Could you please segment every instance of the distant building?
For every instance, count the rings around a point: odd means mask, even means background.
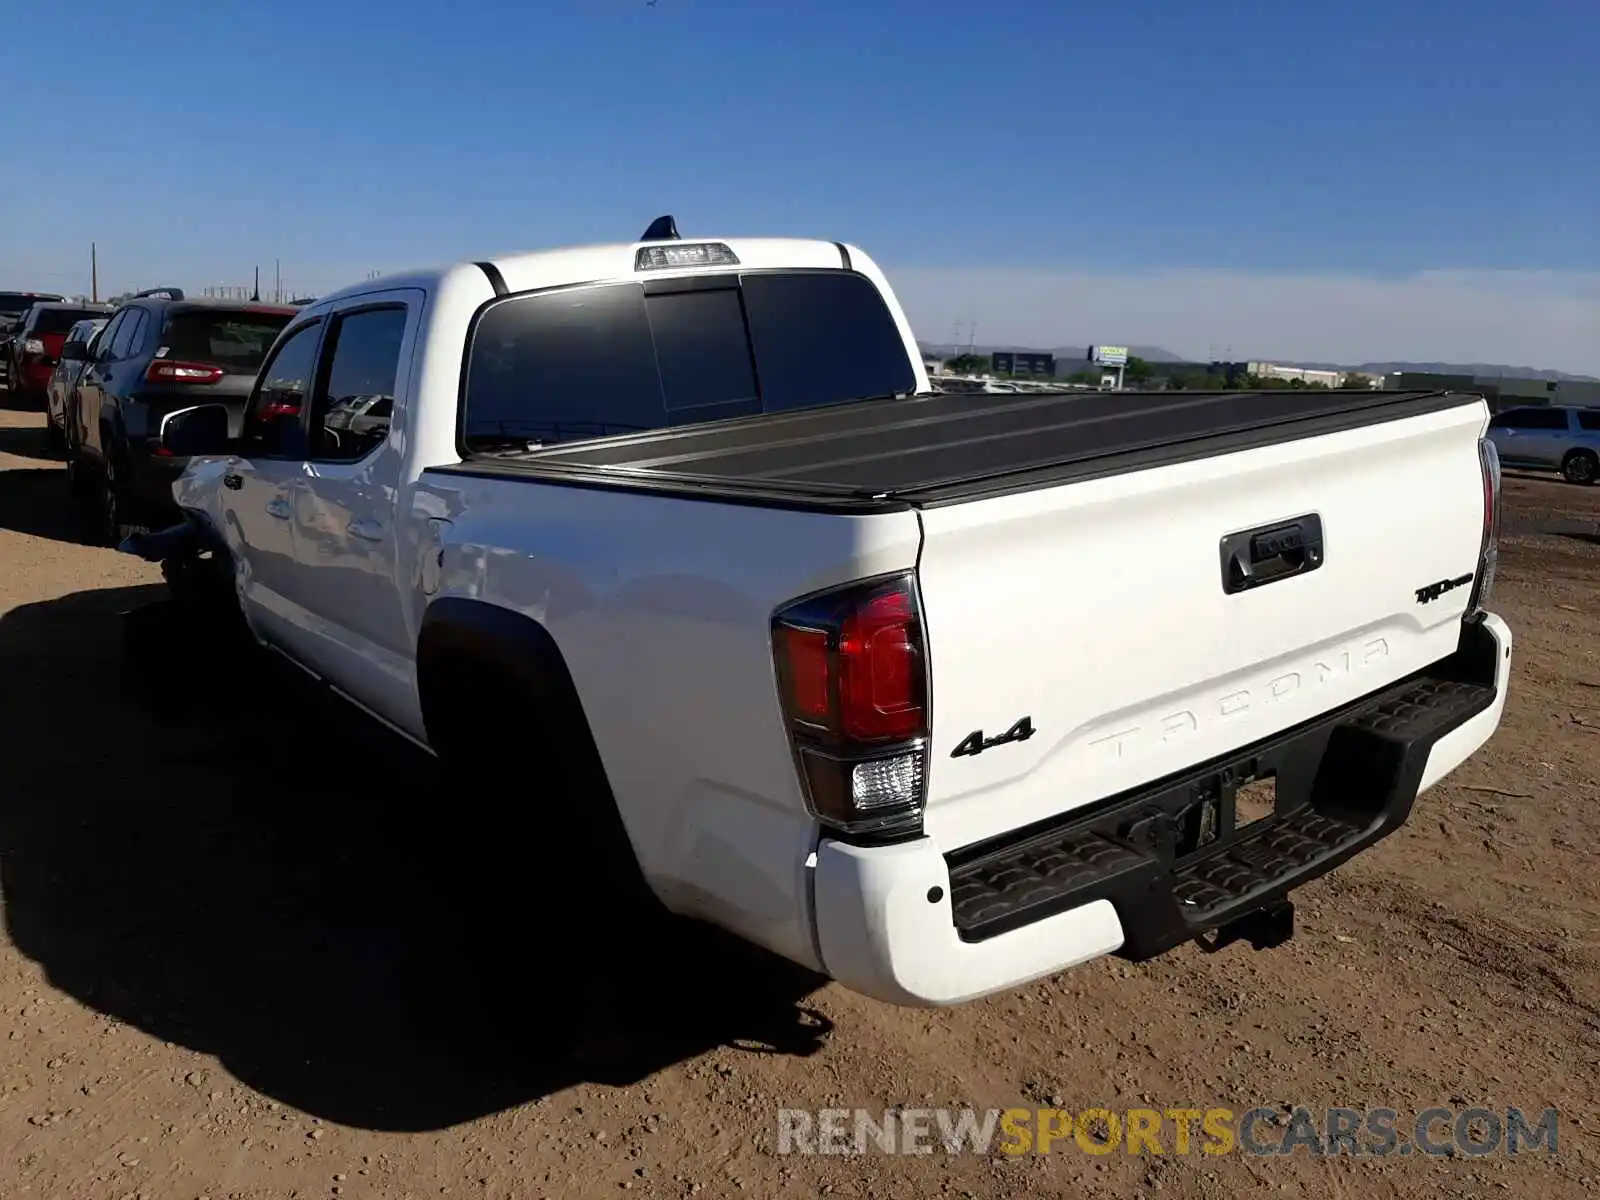
[[[1320,384],[1329,388],[1340,388],[1344,383],[1347,375],[1344,371],[1306,368],[1276,364],[1267,362],[1252,362],[1247,365],[1249,373],[1260,378],[1272,378],[1292,381],[1297,380],[1306,384]]]
[[[1055,374],[1056,360],[1055,355],[1047,353],[996,352],[991,355],[991,368],[994,372],[1019,375],[1051,377]]]
[[[1483,395],[1493,409],[1544,404],[1575,406],[1600,406],[1600,382],[1547,380],[1536,378],[1416,372],[1396,372],[1385,377],[1384,387],[1391,390],[1455,390]]]

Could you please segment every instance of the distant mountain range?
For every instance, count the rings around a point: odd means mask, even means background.
[[[1485,363],[1461,364],[1438,362],[1368,362],[1352,364],[1264,357],[1251,357],[1248,361],[1268,361],[1282,365],[1321,370],[1353,371],[1375,376],[1404,372],[1495,377],[1494,376],[1577,382],[1600,382],[1595,376],[1574,374],[1548,369]],[[998,352],[1053,354],[1060,361],[1080,361],[1087,367],[1087,346],[1032,347],[1010,344],[965,344],[918,342],[923,353],[947,358],[970,352],[983,356]],[[1158,346],[1129,345],[1129,353],[1152,363],[1193,362]]]

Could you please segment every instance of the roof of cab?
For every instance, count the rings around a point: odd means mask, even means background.
[[[446,278],[463,271],[480,272],[490,279],[489,267],[499,274],[508,294],[592,282],[625,280],[641,275],[656,277],[749,269],[849,269],[852,250],[841,243],[812,239],[772,238],[733,238],[709,236],[662,241],[598,244],[508,254],[485,259],[407,271],[362,281],[318,298],[316,306],[347,297],[394,288],[417,287],[432,290]],[[711,242],[730,248],[739,261],[731,266],[694,266],[636,272],[636,257],[641,246],[686,246]]]

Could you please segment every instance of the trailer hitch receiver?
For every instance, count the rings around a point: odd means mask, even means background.
[[[1293,938],[1295,921],[1293,902],[1286,899],[1275,901],[1244,914],[1215,930],[1210,936],[1202,935],[1195,939],[1206,953],[1214,953],[1237,941],[1248,941],[1254,950],[1266,950],[1276,948]]]

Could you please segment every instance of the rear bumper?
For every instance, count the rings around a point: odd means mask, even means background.
[[[30,361],[22,364],[13,377],[8,378],[8,387],[19,395],[35,399],[43,398],[47,391],[49,382],[53,372],[53,366],[35,361]]]
[[[818,944],[827,973],[848,987],[891,1003],[924,1006],[960,1003],[1040,978],[1110,952],[1141,960],[1261,911],[1394,831],[1408,818],[1417,795],[1450,772],[1488,740],[1502,718],[1513,638],[1503,620],[1490,616],[1464,629],[1459,652],[1424,672],[1231,756],[1054,820],[948,854],[928,838],[892,846],[860,847],[826,840],[818,848],[814,882]],[[1238,779],[1274,773],[1278,798],[1273,815],[1235,830],[1232,791]]]

